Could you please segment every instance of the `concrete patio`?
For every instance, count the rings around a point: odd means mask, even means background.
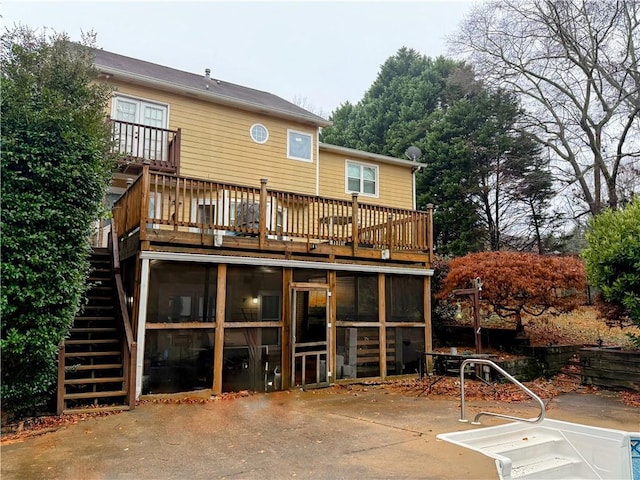
[[[379,387],[335,388],[313,391],[296,390],[202,403],[182,404],[145,402],[133,411],[83,421],[40,436],[2,445],[2,479],[211,479],[216,478],[249,479],[309,478],[314,479],[496,479],[497,472],[491,459],[436,439],[435,434],[477,427],[458,422],[460,401],[452,398],[419,396],[389,391]],[[640,409],[624,406],[613,393],[599,392],[595,394],[566,393],[549,401],[547,416],[555,419],[625,430],[640,430]],[[484,408],[528,417],[537,415],[531,404],[497,404],[473,400],[468,402],[470,415]],[[498,424],[500,420],[488,418],[484,425]]]

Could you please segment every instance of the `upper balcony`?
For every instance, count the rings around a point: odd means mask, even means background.
[[[112,153],[116,154],[117,161],[122,171],[135,174],[140,172],[146,159],[152,170],[169,173],[179,173],[180,159],[181,130],[172,130],[112,119],[108,119],[112,128],[113,140]]]
[[[113,221],[121,239],[137,238],[166,245],[208,247],[249,251],[254,250],[263,254],[325,257],[333,262],[336,258],[416,262],[430,265],[433,251],[432,236],[432,211],[416,211],[361,203],[356,194],[349,201],[268,189],[266,179],[262,179],[260,187],[228,184],[173,175],[152,171],[148,161],[143,167],[142,173],[116,202],[113,209]]]

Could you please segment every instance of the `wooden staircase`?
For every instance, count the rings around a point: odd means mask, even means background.
[[[95,248],[91,257],[90,289],[87,294],[88,303],[75,318],[69,336],[60,348],[59,355],[58,394],[58,414],[121,410],[128,410],[130,401],[127,370],[129,362],[122,356],[127,350],[123,346],[123,333],[118,316],[118,295],[110,250],[106,248]]]

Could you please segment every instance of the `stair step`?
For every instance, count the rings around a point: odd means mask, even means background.
[[[81,339],[77,340],[65,340],[65,345],[82,345],[103,344],[118,344],[120,341],[117,339]]]
[[[79,408],[68,408],[63,410],[63,414],[74,414],[95,413],[100,412],[123,411],[127,411],[131,408],[127,405],[115,405],[113,406],[106,406],[89,408],[85,407]]]
[[[507,455],[506,453],[534,447],[547,447],[553,450],[562,439],[559,435],[532,433],[533,434],[520,433],[517,435],[509,434],[511,435],[496,436],[492,439],[481,441],[473,442],[475,446],[480,446],[488,451]]]
[[[86,305],[84,308],[85,313],[88,310],[113,310],[113,305]]]
[[[67,400],[85,399],[113,397],[126,396],[127,392],[124,390],[116,390],[114,391],[90,392],[67,394],[64,395],[64,399]]]
[[[125,377],[112,377],[92,378],[90,377],[88,378],[68,379],[64,381],[65,385],[82,385],[87,384],[106,383],[110,383],[123,382]]]
[[[115,321],[115,317],[113,316],[77,316],[76,318],[75,316],[75,321]]]
[[[65,370],[70,372],[81,371],[99,370],[114,369],[120,369],[124,368],[122,363],[116,364],[111,363],[109,364],[104,364],[82,365],[75,365],[65,366]]]
[[[575,458],[551,454],[530,459],[527,464],[513,465],[511,473],[512,479],[521,478],[534,478],[538,479],[543,478],[567,478],[567,467],[583,462]]]
[[[69,353],[65,352],[65,358],[89,357],[106,356],[114,356],[122,354],[120,351],[103,351],[101,352],[73,352]]]
[[[118,331],[116,327],[71,327],[71,333],[109,333]]]

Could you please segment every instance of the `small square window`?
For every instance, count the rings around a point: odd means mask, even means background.
[[[312,162],[312,137],[310,134],[288,130],[288,140],[287,157],[289,158]]]

